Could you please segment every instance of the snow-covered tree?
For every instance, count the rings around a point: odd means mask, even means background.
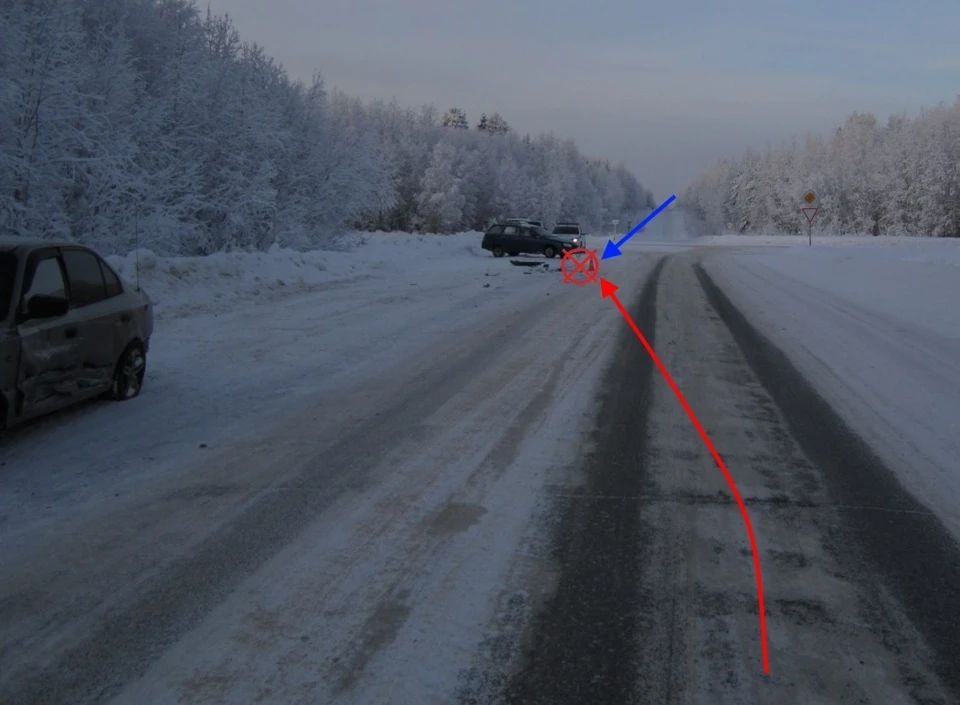
[[[889,234],[960,237],[960,98],[951,106],[942,105],[921,112],[913,119],[896,114],[882,127],[871,113],[854,113],[827,139],[807,134],[759,155],[749,152],[737,162],[721,161],[687,188],[680,199],[697,232],[724,232],[785,233],[803,232],[807,225],[800,212],[802,195],[809,190],[817,195],[817,230],[824,233]]]
[[[463,179],[457,174],[459,157],[457,149],[452,144],[440,142],[434,148],[430,163],[424,175],[418,199],[419,213],[424,228],[429,232],[447,232],[458,227],[463,220],[466,201],[462,191]]]
[[[430,104],[416,110],[377,101],[367,104],[327,87],[319,73],[307,82],[294,81],[261,47],[243,41],[229,17],[200,11],[193,0],[10,0],[0,4],[0,125],[0,223],[0,233],[67,238],[90,244],[105,252],[130,251],[135,240],[162,254],[203,254],[234,249],[264,249],[275,243],[296,247],[322,246],[345,228],[451,231],[482,227],[498,216],[578,217],[592,225],[645,204],[650,196],[626,169],[588,159],[572,143],[551,135],[517,136],[498,112],[482,117],[477,130],[469,130],[464,111],[454,108],[442,116]]]
[[[506,134],[510,129],[506,121],[498,112],[493,112],[487,120],[487,130],[492,134]]]
[[[451,127],[459,129],[468,129],[469,125],[467,120],[466,113],[462,110],[453,106],[445,112],[441,119],[441,125],[445,127]]]

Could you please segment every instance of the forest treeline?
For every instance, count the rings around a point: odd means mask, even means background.
[[[478,229],[500,216],[535,217],[548,222],[561,218],[579,218],[593,228],[617,218],[625,222],[643,215],[652,204],[651,196],[624,166],[584,156],[573,141],[552,134],[518,135],[499,112],[481,115],[472,127],[462,110],[411,109],[394,102],[364,102],[327,87],[319,74],[308,82],[295,81],[259,45],[243,41],[228,17],[204,13],[190,0],[10,0],[0,5],[0,194],[0,233],[69,238],[109,252],[128,251],[136,240],[159,253],[199,255],[234,249],[263,250],[274,243],[297,248],[322,246],[343,229],[449,232]]]

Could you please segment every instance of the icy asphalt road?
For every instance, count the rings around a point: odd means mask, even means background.
[[[170,321],[155,351],[148,392],[131,404],[89,406],[15,433],[3,450],[0,495],[0,703],[955,703],[960,701],[960,552],[946,520],[901,488],[896,454],[866,442],[766,336],[763,317],[743,315],[744,281],[774,300],[784,283],[730,278],[733,267],[704,250],[637,248],[603,268],[669,368],[732,470],[752,515],[764,564],[772,674],[761,672],[755,581],[744,529],[725,483],[670,391],[609,301],[550,275],[511,273],[473,280],[456,271],[421,282],[361,282],[274,305]],[[946,356],[901,370],[921,384],[958,384],[957,358]],[[895,350],[879,319],[874,342]],[[849,325],[836,311],[823,325]]]

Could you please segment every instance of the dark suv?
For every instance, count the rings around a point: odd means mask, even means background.
[[[564,236],[551,234],[542,228],[527,221],[507,221],[509,222],[492,225],[484,234],[481,247],[492,252],[495,257],[501,257],[507,254],[514,256],[521,254],[542,254],[550,259],[567,250],[575,249],[580,246],[577,239]]]

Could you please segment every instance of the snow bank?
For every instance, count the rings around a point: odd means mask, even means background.
[[[739,255],[775,271],[782,277],[812,286],[837,298],[949,338],[960,339],[960,308],[956,304],[960,283],[960,240],[901,237],[871,237],[863,238],[838,236],[814,241],[813,247],[806,245],[764,249],[749,252],[739,251]],[[755,239],[749,236],[723,236],[710,244],[739,244]],[[782,244],[785,237],[759,238]]]
[[[201,257],[160,257],[148,250],[139,250],[139,278],[141,285],[155,303],[158,317],[166,317],[225,310],[242,301],[275,299],[318,290],[349,280],[395,276],[399,273],[410,276],[441,263],[446,268],[475,266],[479,256],[490,257],[479,248],[481,233],[469,232],[456,235],[414,235],[403,233],[364,233],[351,236],[352,246],[346,251],[316,251],[300,252],[275,246],[266,252],[219,253]],[[136,282],[136,253],[106,258],[128,282]]]
[[[960,244],[960,239],[944,238],[927,238],[903,236],[875,236],[838,235],[818,236],[814,234],[812,247],[867,247],[871,248],[884,247],[913,248],[919,251],[944,250],[956,249]],[[797,246],[810,247],[807,235],[750,235],[726,234],[715,236],[702,236],[695,239],[696,244],[711,246],[725,245],[742,246]]]

